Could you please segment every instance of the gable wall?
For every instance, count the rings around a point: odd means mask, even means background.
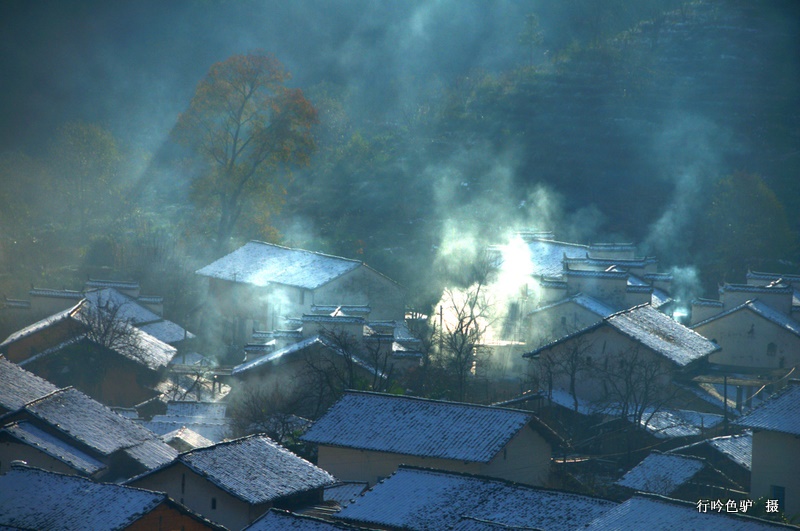
[[[36,354],[59,344],[76,335],[81,331],[79,325],[72,320],[66,319],[58,322],[4,347],[6,357],[12,362],[19,363],[31,357]]]
[[[528,320],[528,330],[526,335],[529,349],[535,349],[549,342],[602,321],[601,317],[594,313],[573,302],[568,302],[554,307],[531,314]]]
[[[0,444],[0,474],[4,474],[10,470],[12,461],[17,460],[25,461],[28,465],[45,470],[70,475],[83,475],[65,463],[31,446],[11,440],[3,440]]]
[[[361,265],[357,268],[322,286],[314,291],[313,302],[318,305],[368,305],[371,309],[369,319],[376,320],[403,320],[405,315],[405,307],[404,294],[402,288],[387,278],[365,266]]]
[[[550,444],[530,426],[526,426],[511,439],[504,449],[495,456],[490,463],[481,466],[479,474],[508,480],[529,485],[542,486],[547,484],[550,472],[552,452]]]
[[[165,531],[170,530],[193,531],[197,531],[213,529],[212,527],[170,506],[165,502],[163,502],[152,510],[125,528],[126,531]]]
[[[711,354],[708,360],[712,363],[743,367],[778,368],[783,357],[784,368],[800,365],[800,337],[797,336],[747,309],[743,309],[693,329],[708,339],[715,340],[723,349]],[[767,355],[769,343],[775,343],[775,355]]]
[[[271,504],[250,505],[227,493],[206,479],[200,476],[184,465],[179,462],[129,483],[132,486],[162,492],[166,492],[169,497],[208,519],[231,529],[240,529],[265,512],[270,508]],[[216,498],[216,509],[212,509],[212,498]],[[246,463],[232,463],[231,466],[246,466]],[[182,489],[182,478],[185,474],[185,482]]]
[[[786,507],[779,508],[788,515],[800,514],[800,454],[800,438],[794,435],[765,431],[754,431],[753,440],[751,486],[750,494],[752,499],[763,497],[770,498],[770,489],[773,484],[785,487]]]

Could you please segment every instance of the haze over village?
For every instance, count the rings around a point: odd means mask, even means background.
[[[800,85],[800,6],[789,0],[543,0],[475,2],[267,0],[142,2],[11,2],[0,3],[0,351],[0,528],[26,530],[427,530],[796,529],[800,522]]]

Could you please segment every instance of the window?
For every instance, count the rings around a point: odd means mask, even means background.
[[[767,356],[775,356],[777,352],[777,346],[775,343],[771,342],[769,343],[768,343],[766,352]]]
[[[592,366],[593,361],[591,356],[587,356],[585,361],[587,366]]]
[[[503,459],[506,460],[507,458],[507,448],[504,448],[503,451]]]
[[[783,511],[785,507],[785,486],[771,485],[770,488],[770,494],[769,499],[776,500],[778,501],[778,506],[779,510]]]
[[[184,494],[185,492],[185,484],[186,480],[185,473],[183,473],[181,479],[181,494]]]
[[[216,498],[211,497],[211,508],[212,510],[216,510],[217,506],[217,502]]]

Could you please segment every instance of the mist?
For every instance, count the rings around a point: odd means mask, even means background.
[[[35,193],[21,228],[4,219],[7,238],[0,252],[6,273],[4,291],[13,296],[29,283],[64,284],[97,253],[93,242],[105,234],[113,241],[100,271],[122,277],[148,277],[160,291],[159,274],[131,264],[140,241],[175,241],[161,271],[179,263],[198,266],[213,258],[193,198],[192,182],[202,171],[170,135],[200,81],[213,63],[256,49],[273,54],[292,75],[289,86],[301,88],[318,110],[317,149],[307,166],[292,168],[279,207],[264,216],[266,226],[242,228],[234,243],[261,238],[363,260],[406,286],[414,304],[431,307],[445,285],[460,282],[468,265],[489,245],[505,245],[519,229],[551,230],[567,241],[632,241],[676,271],[700,271],[699,291],[713,282],[703,277],[703,265],[716,257],[697,252],[703,244],[695,229],[705,223],[714,182],[737,170],[759,174],[785,205],[791,231],[800,229],[796,180],[800,70],[798,9],[795,3],[777,0],[754,7],[742,2],[622,2],[613,10],[589,1],[470,2],[279,2],[250,0],[241,2],[89,2],[68,6],[58,2],[4,2],[0,10],[0,117],[0,145],[4,154],[21,153],[39,163],[64,123],[96,124],[114,137],[121,155],[120,167],[108,181],[118,185],[115,223],[98,220],[96,231],[66,239],[74,250],[52,257],[40,247],[46,225],[54,241],[67,212],[53,220],[46,200]],[[6,184],[3,202],[42,188],[32,172],[13,168],[0,176]],[[536,14],[540,38],[530,48],[520,43],[525,15]],[[794,268],[796,251],[787,249],[781,259]],[[60,179],[58,165],[50,162],[50,178]]]

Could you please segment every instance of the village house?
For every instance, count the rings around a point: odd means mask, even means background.
[[[371,485],[388,476],[401,464],[420,466],[484,475],[532,485],[545,485],[549,479],[553,447],[563,443],[554,433],[531,413],[519,410],[368,392],[347,391],[300,439],[318,446],[318,464],[342,480],[367,481]]]
[[[205,519],[172,500],[166,494],[113,484],[97,483],[83,478],[44,471],[16,462],[11,470],[0,476],[0,526],[4,529],[23,529],[75,531],[147,531],[167,529],[180,529],[186,531],[216,530],[224,531],[224,528]]]
[[[337,520],[364,527],[394,530],[511,529],[546,529],[550,531],[575,531],[618,505],[613,501],[567,492],[529,486],[486,477],[413,467],[403,465],[388,478],[375,486],[333,516]]]
[[[778,309],[760,299],[752,299],[691,325],[692,329],[719,344],[722,350],[709,356],[709,362],[726,367],[730,370],[743,369],[759,369],[763,371],[800,366],[800,322],[796,321],[787,313]],[[787,290],[787,303],[791,294]],[[756,288],[764,291],[770,288]]]
[[[133,421],[115,413],[108,408],[73,388],[67,388],[55,391],[29,403],[17,410],[0,417],[0,472],[7,471],[14,460],[22,460],[40,468],[67,474],[80,475],[100,480],[115,481],[128,478],[171,462],[179,453],[163,442],[154,434]]]
[[[18,410],[28,404],[53,392],[58,389],[55,385],[21,368],[17,365],[7,360],[4,356],[0,355],[0,416]]]
[[[275,330],[283,327],[284,319],[312,313],[312,306],[368,306],[370,318],[380,320],[403,320],[405,313],[403,289],[396,283],[360,261],[299,249],[292,249],[264,242],[252,241],[233,252],[198,270],[197,274],[208,279],[208,292],[213,303],[207,308],[218,315],[209,317],[215,321],[221,319],[224,326],[222,331],[225,343],[240,346],[248,342],[253,330]]]
[[[199,514],[230,529],[242,529],[273,507],[294,510],[322,502],[324,486],[335,483],[335,478],[328,473],[280,446],[264,435],[253,435],[180,454],[173,462],[131,480],[127,485],[164,492]]]
[[[779,510],[787,515],[800,514],[800,460],[796,457],[800,456],[800,380],[790,380],[786,387],[747,414],[735,421],[737,425],[752,429],[752,454],[750,495],[752,499],[765,498],[777,501]]]
[[[752,453],[752,433],[748,431],[740,434],[715,437],[677,448],[673,449],[671,453],[701,457],[740,486],[740,490],[749,492],[750,488]]]
[[[648,407],[665,405],[665,400],[681,391],[672,384],[676,378],[687,376],[702,367],[709,355],[719,350],[719,346],[660,312],[647,303],[609,316],[598,323],[563,337],[524,355],[531,363],[532,377],[538,380],[543,390],[559,389],[567,391],[572,397],[619,410],[640,418]]]
[[[168,364],[176,354],[176,349],[118,317],[123,307],[98,307],[86,298],[74,306],[55,314],[14,333],[0,344],[0,352],[13,362],[59,386],[75,386],[108,405],[130,407],[161,394],[155,388],[165,375]]]
[[[271,509],[264,515],[241,531],[286,531],[291,530],[314,531],[356,531],[365,528],[352,526],[339,522],[334,522],[306,515],[300,515],[286,511],[281,510]]]

